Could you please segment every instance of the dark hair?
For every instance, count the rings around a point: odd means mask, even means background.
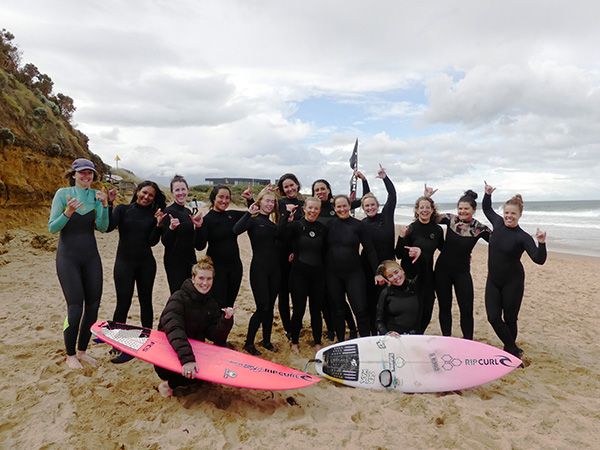
[[[330,200],[334,197],[333,196],[331,192],[331,187],[328,181],[324,179],[319,179],[315,181],[314,181],[312,185],[312,196],[315,196],[315,186],[317,183],[321,183],[325,184],[329,191],[328,200]]]
[[[171,193],[173,190],[173,184],[177,182],[183,182],[189,190],[188,182],[187,184],[187,182],[183,176],[176,174],[172,179],[170,182],[170,187]]]
[[[142,188],[148,186],[152,187],[155,191],[155,195],[154,200],[151,206],[151,210],[155,211],[160,208],[162,211],[166,206],[166,197],[159,187],[155,182],[149,180],[145,180],[137,185],[136,189],[133,195],[130,203],[137,203],[138,193]]]
[[[457,207],[460,202],[465,202],[470,204],[474,210],[477,208],[477,204],[476,199],[478,198],[478,194],[472,190],[468,190],[464,192],[463,196],[460,197],[457,203]]]
[[[277,182],[278,190],[279,194],[283,197],[286,197],[283,187],[283,182],[288,179],[293,181],[298,187],[298,191],[299,191],[301,187],[300,183],[298,179],[294,174],[290,173],[285,173],[287,174],[282,175]]]
[[[344,194],[340,194],[333,197],[333,202],[334,208],[338,199],[344,199],[347,201],[348,205],[351,205],[351,202],[348,196]]]
[[[209,195],[209,199],[211,203],[211,207],[214,208],[216,196],[217,196],[219,190],[224,189],[228,191],[231,198],[231,192],[230,188],[226,185],[222,184],[217,184],[219,185],[215,185]]]
[[[69,182],[70,186],[75,186],[75,181],[74,176],[77,171],[73,170],[69,170],[65,175],[65,177]],[[97,181],[99,178],[98,173],[94,171],[93,174],[93,181]]]

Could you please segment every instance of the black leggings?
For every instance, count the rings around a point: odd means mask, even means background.
[[[423,283],[421,287],[421,294],[423,309],[422,308],[421,329],[419,330],[419,334],[424,334],[427,328],[431,321],[435,300],[435,285],[433,273],[427,272]]]
[[[182,386],[186,386],[200,383],[202,381],[195,378],[190,379],[185,377],[180,373],[174,372],[163,368],[158,366],[154,366],[156,372],[160,379],[168,382],[169,387],[172,389]]]
[[[281,321],[286,332],[291,331],[290,304],[290,277],[291,265],[289,261],[290,252],[284,251],[287,249],[280,250],[279,258],[280,270],[281,270],[278,297],[278,308]]]
[[[273,311],[278,292],[279,284],[279,269],[275,264],[268,268],[256,263],[252,262],[250,269],[250,283],[256,305],[256,310],[250,318],[246,343],[247,345],[254,344],[256,335],[261,324],[263,328],[263,343],[267,344],[271,342],[271,335],[273,320]]]
[[[504,344],[504,350],[516,355],[518,351],[516,344],[517,332],[518,334],[517,324],[518,314],[521,306],[524,290],[524,279],[520,277],[513,277],[504,284],[499,284],[495,283],[488,277],[485,294],[485,302],[488,320],[491,325],[498,336]]]
[[[439,320],[442,333],[443,336],[451,336],[452,326],[452,286],[454,288],[460,312],[460,324],[464,339],[473,339],[474,329],[473,307],[474,299],[474,291],[472,278],[469,271],[454,273],[449,273],[439,269],[435,271],[435,284],[439,307]]]
[[[322,322],[321,313],[325,284],[324,270],[322,266],[309,266],[300,262],[295,262],[292,266],[289,285],[291,293],[293,308],[293,312],[291,320],[291,332],[293,344],[298,344],[308,297],[312,332],[315,344],[320,346],[322,335]]]
[[[357,327],[361,337],[370,336],[370,325],[367,310],[365,280],[363,270],[359,268],[356,270],[340,273],[329,271],[327,273],[327,286],[331,303],[333,323],[337,337],[340,342],[345,340],[345,313],[347,305],[346,300],[346,294],[356,320]]]
[[[231,263],[225,264],[214,263],[214,268],[215,272],[212,290],[213,297],[217,300],[220,308],[233,307],[239,291],[241,283],[243,271],[243,267],[240,260]]]
[[[63,329],[64,341],[68,357],[76,354],[76,350],[86,351],[91,337],[90,327],[97,321],[103,283],[101,259],[97,252],[91,254],[81,253],[77,256],[63,252],[59,247],[57,254],[56,265],[57,273],[67,304],[67,317]]]
[[[152,293],[157,267],[154,257],[137,260],[126,260],[122,258],[116,258],[114,268],[114,278],[117,300],[116,308],[113,317],[113,321],[120,323],[126,323],[128,313],[130,309],[135,285],[137,286],[138,298],[139,298],[141,323],[143,327],[152,328],[153,317]]]

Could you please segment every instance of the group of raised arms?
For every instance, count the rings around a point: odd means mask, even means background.
[[[236,237],[247,231],[251,243],[250,284],[256,307],[248,322],[244,351],[261,356],[261,349],[278,352],[271,338],[277,297],[280,320],[294,353],[300,354],[299,338],[307,303],[315,351],[321,347],[324,336],[328,341],[382,334],[424,334],[432,319],[433,305],[438,298],[440,327],[444,337],[452,334],[452,291],[453,287],[460,311],[460,326],[464,339],[474,339],[474,292],[470,269],[471,251],[480,238],[489,242],[488,274],[485,292],[485,304],[488,320],[504,345],[505,350],[520,357],[523,351],[517,346],[517,320],[524,289],[524,271],[520,259],[525,250],[535,263],[543,264],[546,258],[545,233],[537,229],[536,241],[518,226],[524,205],[520,194],[505,202],[502,217],[493,210],[491,197],[495,188],[484,182],[483,210],[492,228],[475,220],[477,194],[470,189],[457,201],[457,213],[439,214],[432,196],[437,191],[425,185],[424,195],[416,200],[412,224],[395,226],[396,189],[381,164],[376,177],[382,180],[388,195],[382,208],[362,173],[355,171],[363,186],[363,198],[354,201],[345,195],[333,195],[330,184],[323,178],[313,182],[310,196],[300,197],[301,184],[295,175],[287,172],[272,186],[265,187],[255,200],[249,187],[241,196],[247,200],[248,211],[230,209],[231,191],[226,185],[215,185],[209,196],[210,208],[206,214],[188,209],[189,184],[178,174],[169,183],[174,202],[166,207],[166,197],[155,182],[145,181],[138,185],[129,204],[112,205],[117,191],[102,192],[90,188],[98,176],[93,162],[82,158],[75,160],[67,177],[72,187],[59,189],[54,197],[49,222],[50,232],[61,232],[56,259],[57,274],[67,303],[64,336],[68,367],[80,368],[84,362],[94,365],[98,363],[86,353],[90,338],[90,327],[97,319],[102,289],[102,268],[93,230],[104,232],[119,229],[119,243],[113,271],[117,301],[113,321],[125,323],[137,285],[142,326],[153,327],[152,293],[157,267],[151,248],[161,240],[164,247],[164,265],[171,295],[161,316],[157,329],[165,331],[183,366],[181,374],[158,369],[161,395],[172,395],[172,389],[189,383],[197,369],[188,339],[210,340],[225,347],[244,270]],[[132,358],[113,349],[113,363],[124,363]],[[360,207],[365,217],[358,221],[350,212]],[[206,256],[198,262],[196,252],[206,249]],[[257,343],[257,334],[262,327],[262,341]],[[445,236],[440,224],[447,226]]]

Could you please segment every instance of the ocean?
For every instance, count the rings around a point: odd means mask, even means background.
[[[596,257],[600,257],[600,199],[591,201],[559,201],[525,202],[523,214],[519,222],[520,227],[534,236],[538,227],[542,230],[547,232],[547,249],[550,251]],[[400,225],[408,225],[414,218],[414,205],[398,204],[395,213],[395,224]],[[436,205],[440,213],[456,213],[456,204],[441,203]],[[488,226],[490,225],[481,209],[481,204],[479,201],[475,218]],[[494,208],[501,216],[503,203],[493,203]]]

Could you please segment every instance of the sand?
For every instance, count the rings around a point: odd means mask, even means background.
[[[407,394],[354,389],[324,380],[309,388],[289,391],[255,391],[208,384],[166,400],[156,391],[159,380],[150,364],[137,359],[119,366],[110,363],[106,344],[91,344],[89,353],[100,361],[100,366],[74,370],[67,369],[61,331],[66,308],[54,268],[55,253],[31,246],[32,233],[21,230],[11,231],[12,239],[0,247],[0,311],[2,367],[0,371],[0,447],[20,449],[197,449],[277,448],[304,449],[312,446],[332,448],[491,449],[567,449],[600,448],[600,374],[598,333],[600,289],[600,260],[553,253],[542,268],[523,258],[527,277],[518,341],[531,364],[489,384],[466,390],[440,394]],[[473,255],[473,274],[475,285],[475,339],[496,346],[502,346],[486,320],[482,297],[486,271],[486,247],[478,244]],[[111,319],[116,298],[111,274],[119,234],[96,235],[104,267],[104,290],[99,319]],[[249,244],[245,235],[240,238],[245,269],[231,341],[239,349],[243,344],[249,315],[254,306],[248,282]],[[301,370],[312,356],[309,329],[302,330],[300,356],[292,355],[276,315],[273,340],[281,349],[279,353],[264,352],[264,357]],[[169,294],[161,261],[156,281],[154,300],[156,322]],[[135,298],[128,322],[139,325],[139,307]],[[454,305],[454,336],[459,337],[457,309]],[[441,334],[435,318],[427,334]],[[162,244],[155,247],[156,260],[162,261]],[[316,374],[310,364],[306,371]]]

